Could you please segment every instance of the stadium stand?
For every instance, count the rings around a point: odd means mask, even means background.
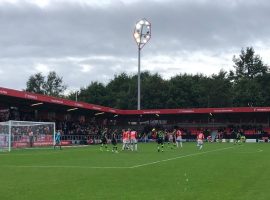
[[[141,110],[122,110],[96,105],[79,102],[36,94],[9,89],[0,87],[0,121],[16,120],[29,121],[39,121],[56,122],[56,128],[63,130],[63,139],[77,144],[91,144],[99,141],[99,137],[102,129],[106,127],[109,128],[109,136],[116,129],[118,129],[119,139],[121,138],[121,129],[126,128],[133,128],[139,131],[141,137],[149,136],[148,138],[153,137],[150,130],[155,127],[161,127],[170,131],[176,127],[181,128],[186,139],[195,139],[197,134],[202,130],[205,132],[206,136],[211,134],[215,137],[221,137],[227,139],[231,138],[234,131],[239,131],[248,138],[260,139],[264,138],[266,142],[266,138],[270,136],[270,107],[259,107],[255,108],[251,107],[233,108],[207,108],[185,109],[163,109]]]

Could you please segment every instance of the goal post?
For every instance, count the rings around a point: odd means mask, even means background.
[[[10,120],[12,121],[0,122],[0,151],[10,151],[15,148],[31,148],[36,147],[53,146],[55,143],[55,123],[53,122],[45,122],[23,121],[14,121]]]
[[[10,132],[11,134],[10,122],[0,122],[0,151],[10,151],[11,149],[11,144],[10,146],[11,140],[11,136]]]

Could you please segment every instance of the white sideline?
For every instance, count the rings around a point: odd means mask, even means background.
[[[165,162],[178,159],[182,158],[195,156],[199,155],[213,152],[220,151],[233,148],[235,147],[225,147],[227,148],[216,149],[211,151],[207,151],[201,152],[185,155],[180,156],[172,158],[156,161],[148,163],[137,165],[130,167],[132,169],[141,167],[155,164],[163,162]]]
[[[129,167],[110,167],[90,166],[82,166],[70,165],[72,166],[64,165],[65,166],[57,165],[10,165],[3,166],[1,167],[6,167],[25,168],[68,168],[87,169],[132,169],[146,166],[156,164],[163,162],[165,162],[182,158],[191,157],[195,156],[209,153],[219,151],[235,148],[235,146],[231,147],[229,147],[218,149],[213,150],[209,151],[199,151],[201,152],[185,155],[179,156],[167,159],[156,161],[138,165],[136,165]]]

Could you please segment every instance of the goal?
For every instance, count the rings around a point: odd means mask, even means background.
[[[55,123],[53,122],[44,122],[22,121],[14,121],[10,120],[12,121],[0,122],[0,151],[10,151],[15,148],[31,148],[36,147],[53,146],[55,142]]]

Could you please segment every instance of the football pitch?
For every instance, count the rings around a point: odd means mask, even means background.
[[[270,190],[270,144],[262,143],[235,145],[227,143],[205,143],[203,150],[198,150],[195,143],[184,143],[183,148],[175,149],[168,148],[165,144],[164,152],[157,152],[156,143],[138,143],[138,152],[126,151],[121,151],[117,154],[110,151],[99,151],[99,144],[80,148],[66,148],[62,150],[44,149],[15,150],[9,153],[0,152],[0,199],[5,200],[60,200],[119,199],[128,200],[132,199],[141,200],[183,199],[202,200],[270,200]],[[118,144],[119,149],[122,144]]]

